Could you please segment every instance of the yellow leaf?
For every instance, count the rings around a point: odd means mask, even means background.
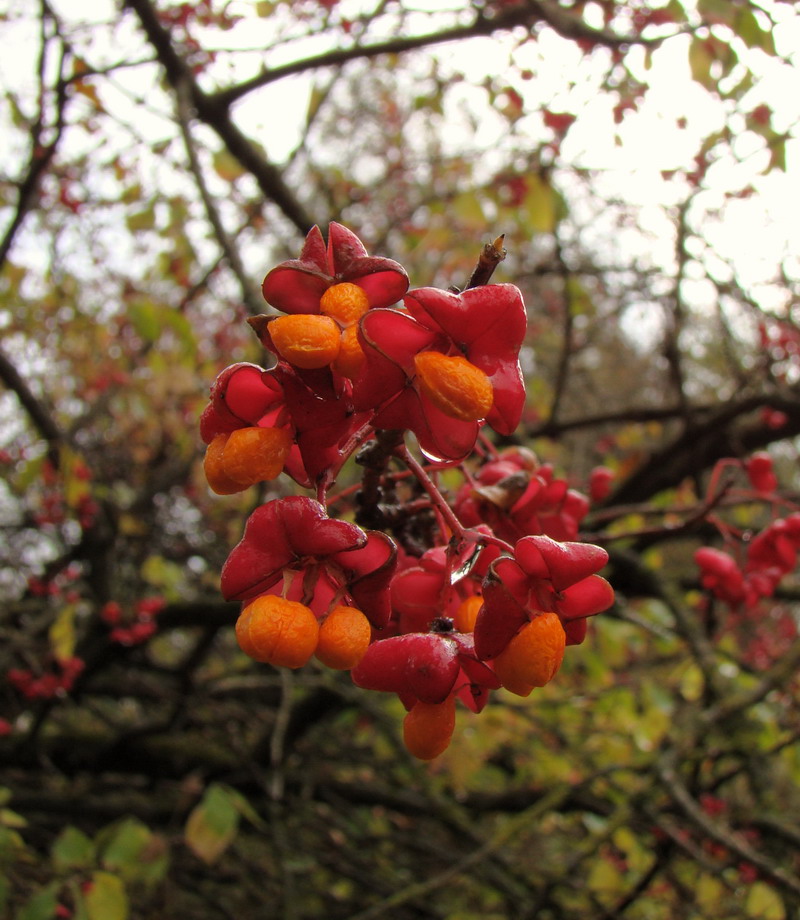
[[[622,875],[618,869],[606,860],[601,858],[595,862],[589,873],[587,880],[587,884],[590,890],[601,893],[614,893],[620,890],[624,887],[624,880]]]
[[[51,649],[56,659],[65,660],[73,656],[76,642],[75,623],[76,608],[74,604],[69,604],[62,609],[50,627],[48,637]]]
[[[776,891],[764,882],[755,882],[749,890],[745,906],[745,910],[749,916],[758,920],[785,920],[786,914],[782,899]]]
[[[246,171],[238,160],[230,153],[223,148],[215,153],[213,159],[213,166],[218,175],[226,181],[231,182],[244,175]]]
[[[694,38],[691,43],[689,49],[689,62],[692,78],[697,82],[707,88],[711,88],[713,82],[711,78],[711,68],[714,58],[708,46],[707,41],[698,38]]]
[[[548,233],[554,231],[558,217],[558,202],[555,191],[547,181],[537,174],[533,173],[526,177],[527,191],[523,204],[527,225],[532,232]]]
[[[86,914],[89,920],[125,920],[128,916],[128,899],[122,882],[117,876],[107,872],[97,871],[92,874],[90,887],[85,896]]]
[[[74,85],[75,91],[86,97],[93,102],[95,106],[99,111],[103,111],[104,108],[99,98],[96,87],[94,85],[83,80],[77,80]]]
[[[722,882],[713,876],[702,875],[697,883],[696,890],[697,905],[706,912],[713,912],[714,908],[718,907],[725,893],[725,888]]]
[[[215,784],[208,787],[202,800],[192,811],[188,817],[184,832],[184,838],[187,845],[199,858],[209,865],[216,862],[236,837],[240,817],[236,801],[225,787]]]

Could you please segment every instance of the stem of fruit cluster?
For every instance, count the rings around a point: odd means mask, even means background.
[[[507,253],[503,245],[505,233],[496,238],[493,242],[485,244],[482,249],[478,262],[467,284],[465,290],[488,284],[495,269],[499,263],[505,259]]]
[[[434,507],[440,514],[451,533],[452,537],[462,544],[466,539],[466,530],[442,495],[438,487],[421,464],[412,455],[404,443],[395,448],[395,453],[404,463],[417,479],[422,487],[429,496]]]
[[[317,499],[323,506],[327,507],[326,493],[334,484],[344,464],[372,435],[374,431],[370,422],[367,422],[351,435],[340,450],[340,458],[336,466],[330,468],[317,484]]]
[[[470,529],[464,531],[468,538],[474,538],[474,542],[486,545],[492,545],[496,546],[506,553],[512,556],[514,555],[514,548],[511,544],[492,534],[488,534]]]

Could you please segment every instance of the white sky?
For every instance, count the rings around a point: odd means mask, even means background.
[[[545,30],[538,39],[519,46],[519,36],[483,39],[426,50],[465,75],[464,102],[479,104],[470,86],[479,87],[487,74],[512,74],[510,62],[534,71],[534,80],[512,82],[523,96],[533,131],[538,130],[538,112],[544,107],[578,115],[561,151],[567,161],[600,174],[597,183],[608,193],[642,208],[643,228],[651,234],[655,262],[670,258],[659,252],[659,215],[677,192],[661,180],[661,173],[688,163],[711,126],[723,124],[721,103],[691,80],[687,58],[688,36],[668,41],[652,55],[652,68],[644,70],[644,54],[636,51],[630,59],[641,62],[638,76],[650,84],[644,104],[615,129],[611,113],[613,99],[596,91],[606,63],[602,53],[586,60],[575,45]],[[722,192],[752,183],[758,193],[749,199],[729,201],[719,216],[711,216],[722,200],[711,192],[697,198],[695,214],[705,222],[704,233],[722,257],[735,262],[740,280],[753,286],[768,281],[782,257],[800,273],[800,201],[800,146],[796,138],[787,144],[787,172],[760,176],[767,154],[756,152],[743,163],[721,162],[713,167],[714,186]],[[257,136],[276,163],[297,145],[315,75],[285,79],[240,102],[236,113],[242,124],[264,125]],[[777,128],[795,128],[800,121],[800,69],[791,69],[758,51],[750,56],[760,78],[742,103],[743,113],[766,101],[774,109]],[[11,87],[32,79],[32,55],[36,34],[7,34],[0,62],[0,84]],[[270,44],[275,38],[272,19],[248,20],[246,26],[213,36],[227,47],[255,48]],[[480,120],[480,133],[469,141],[486,150],[501,138],[508,124],[488,111]],[[780,49],[800,49],[800,16],[777,5],[787,19],[774,33]],[[277,64],[313,50],[324,50],[325,35],[299,43],[288,43],[270,52],[269,63]],[[115,0],[82,0],[79,6],[81,19],[103,21],[115,15]],[[164,132],[164,122],[139,108],[128,115],[143,131],[151,120],[154,137]],[[342,15],[353,15],[373,6],[362,0],[341,0]],[[68,21],[76,12],[75,0],[53,0],[53,7]],[[414,8],[427,12],[450,9],[445,0],[419,0]],[[737,146],[743,152],[764,147],[761,139],[744,132]],[[242,76],[249,76],[262,59],[242,53]],[[124,57],[124,48],[96,48],[97,56],[110,60]],[[115,80],[120,85],[139,79],[135,71],[120,71]],[[125,113],[126,99],[122,93],[110,101],[115,112]],[[15,173],[13,162],[0,149],[0,167]],[[427,16],[419,25],[424,31],[433,28]],[[687,127],[678,130],[675,123],[684,116]],[[453,144],[459,144],[458,127],[454,126]],[[241,0],[242,8],[252,8],[251,0]]]

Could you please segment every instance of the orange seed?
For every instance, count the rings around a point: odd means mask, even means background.
[[[340,349],[337,357],[333,363],[334,370],[340,374],[351,379],[355,378],[360,370],[365,359],[364,353],[358,338],[358,325],[352,325],[342,330]]]
[[[490,380],[484,372],[461,356],[447,356],[437,351],[425,351],[415,356],[415,365],[420,388],[435,406],[448,416],[464,421],[474,421],[484,418],[493,405],[493,389]]]
[[[212,491],[220,495],[228,495],[243,491],[247,487],[229,477],[224,470],[223,459],[223,453],[229,436],[223,433],[214,437],[207,447],[203,463],[205,476]]]
[[[348,326],[354,323],[369,310],[369,299],[364,289],[353,283],[344,282],[332,286],[326,290],[320,301],[320,310],[322,314],[332,317],[344,326]]]
[[[542,687],[554,678],[562,663],[566,642],[566,636],[559,617],[553,611],[537,615],[519,631],[494,661],[494,669],[503,686],[518,695],[527,696],[533,687]]]
[[[273,595],[262,595],[251,602],[241,613],[236,628],[237,639],[242,650],[257,661],[290,668],[299,668],[309,660],[316,648],[319,632],[319,626],[313,611],[305,605]]]
[[[226,476],[246,487],[258,482],[275,479],[281,472],[292,445],[292,439],[288,432],[282,429],[254,427],[247,427],[232,431],[222,452],[222,468]]]
[[[454,616],[454,625],[458,631],[464,633],[474,631],[475,623],[483,602],[482,596],[476,595],[467,598],[461,603]]]
[[[422,760],[431,760],[443,753],[449,745],[455,726],[455,698],[453,694],[440,703],[429,703],[418,700],[405,716],[403,726],[403,737],[405,746],[412,755]]]
[[[331,317],[313,314],[294,314],[279,317],[268,324],[269,335],[279,354],[288,362],[302,369],[317,369],[328,365],[338,356],[341,335],[339,327]]]
[[[255,647],[250,640],[249,633],[249,626],[253,611],[253,603],[242,609],[235,625],[235,633],[237,641],[241,649],[251,658],[257,658],[257,652]]]
[[[359,663],[369,647],[372,633],[368,618],[357,608],[345,606],[338,606],[320,623],[319,640],[314,654],[324,665],[337,670],[349,670]]]

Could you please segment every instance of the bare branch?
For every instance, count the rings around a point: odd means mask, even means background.
[[[46,27],[51,18],[45,3],[42,13],[41,46],[38,67],[40,83],[39,88],[39,108],[30,132],[31,140],[29,160],[24,175],[18,185],[17,205],[10,223],[0,241],[0,270],[4,266],[16,236],[28,213],[36,203],[40,183],[54,157],[64,131],[67,100],[67,82],[64,77],[67,51],[62,47],[59,54],[58,75],[54,89],[55,97],[55,112],[53,123],[49,127],[53,137],[46,143],[42,142],[48,128],[46,114],[48,90],[44,82],[44,66],[48,43],[52,40],[48,35]]]
[[[369,45],[357,45],[347,48],[338,48],[273,68],[265,68],[256,76],[209,96],[209,102],[227,107],[253,91],[288,77],[318,69],[338,67],[353,60],[366,60],[388,54],[399,54],[409,51],[497,33],[520,25],[531,28],[539,22],[544,22],[564,38],[589,41],[595,44],[616,48],[637,44],[652,46],[660,44],[666,38],[644,39],[637,36],[620,36],[608,30],[596,29],[552,3],[527,0],[527,2],[505,8],[491,17],[481,10],[471,23],[413,36],[399,36]]]
[[[784,870],[751,846],[722,823],[709,817],[695,800],[672,767],[665,765],[658,768],[659,778],[669,792],[675,802],[689,819],[705,834],[711,839],[724,846],[731,852],[754,866],[777,887],[796,896],[800,896],[800,878]]]
[[[215,132],[233,156],[253,175],[265,197],[274,202],[295,227],[304,235],[316,223],[283,180],[281,173],[243,133],[234,123],[230,115],[229,104],[217,97],[211,97],[201,90],[190,69],[179,56],[173,45],[169,31],[161,24],[150,0],[125,0],[125,6],[135,12],[165,71],[167,79],[174,90],[185,85],[198,118]]]
[[[7,388],[15,393],[24,409],[43,438],[48,442],[50,459],[54,466],[58,467],[58,447],[66,441],[65,436],[50,413],[32,391],[23,377],[5,354],[0,350],[0,380]]]
[[[235,242],[225,228],[219,211],[205,181],[191,132],[188,93],[188,88],[184,82],[176,85],[177,115],[190,168],[205,208],[207,217],[225,257],[240,286],[243,300],[251,313],[258,314],[263,308],[263,302],[246,271]]]

